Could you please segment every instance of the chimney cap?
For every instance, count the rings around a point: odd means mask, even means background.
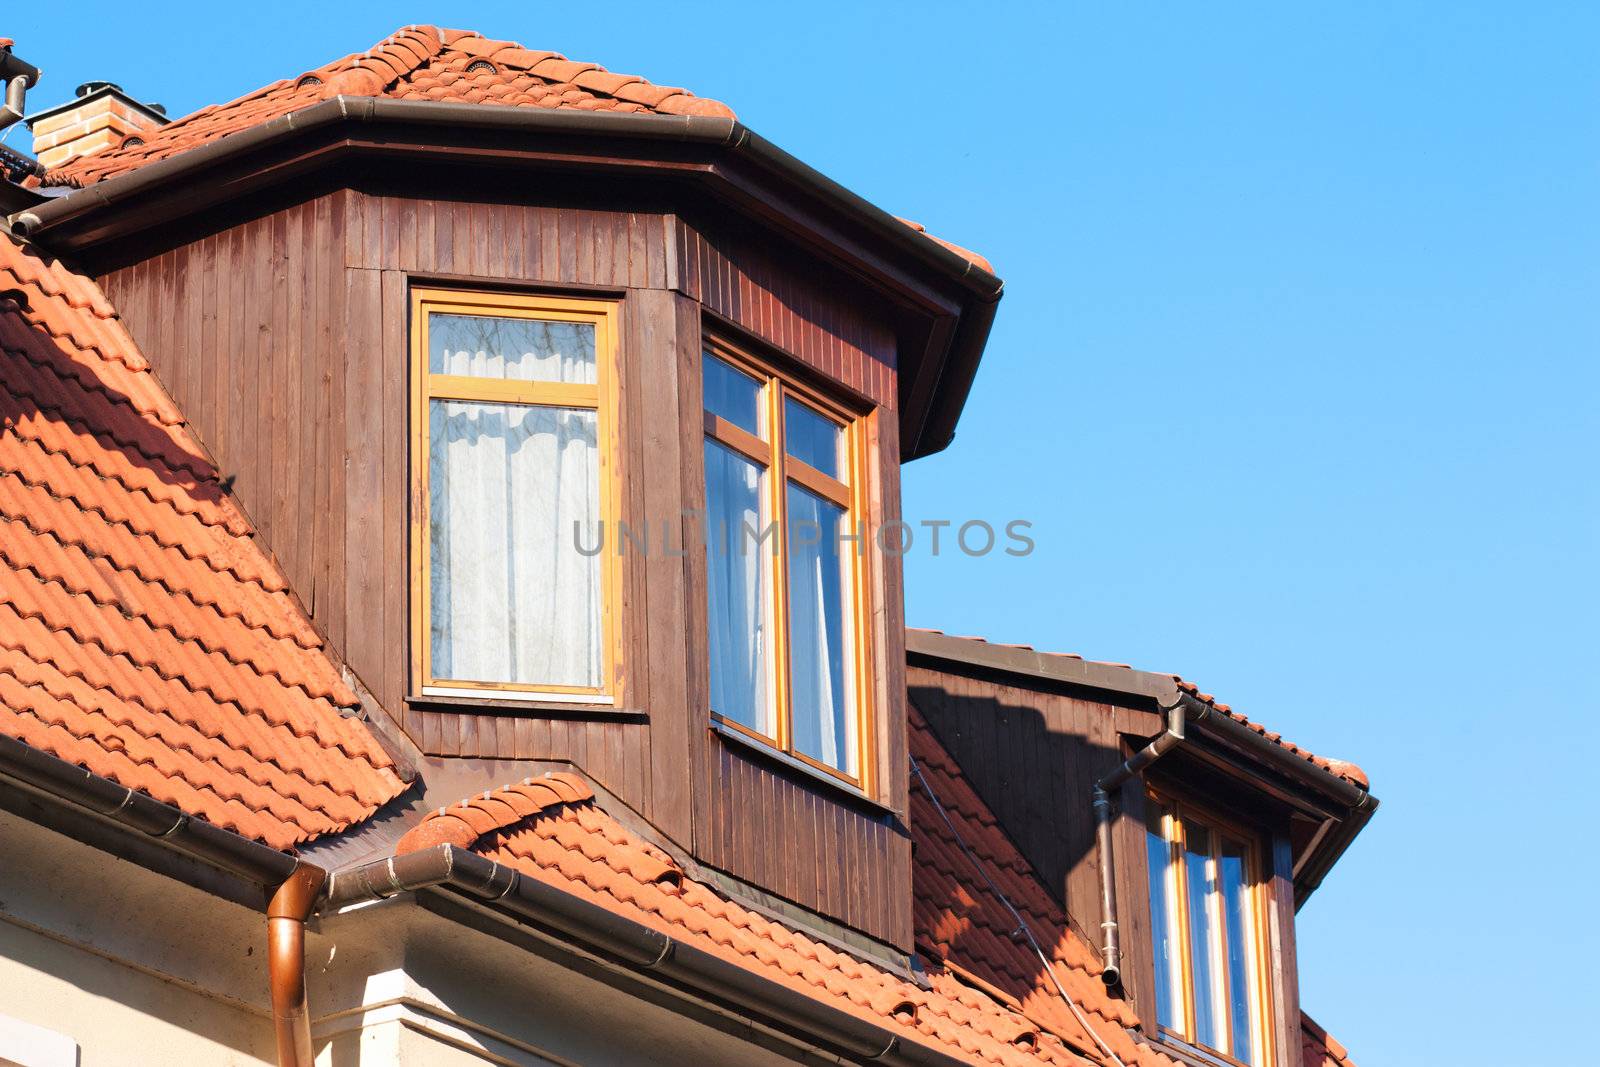
[[[65,102],[27,116],[25,120],[30,129],[39,121],[61,113],[74,110],[88,103],[106,96],[115,96],[123,104],[143,114],[156,126],[164,125],[171,121],[162,105],[141,102],[128,95],[118,84],[109,81],[95,80],[86,82],[76,88],[74,99]]]

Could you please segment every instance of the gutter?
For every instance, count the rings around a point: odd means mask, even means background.
[[[269,887],[277,886],[267,910],[268,972],[280,1067],[314,1067],[305,988],[304,924],[327,876],[319,867],[222,828],[61,759],[7,735],[0,735],[0,776],[59,803],[96,814],[134,833],[149,836],[164,846]]]
[[[916,231],[733,119],[707,116],[595,112],[340,95],[101,181],[11,219],[15,229],[28,238],[43,238],[49,231],[206,168],[305,133],[346,124],[437,126],[455,130],[594,135],[646,141],[690,143],[719,148],[749,160],[792,183],[974,293],[997,299],[1004,284],[992,273]]]
[[[1129,780],[1190,739],[1189,726],[1196,726],[1207,738],[1268,763],[1275,771],[1336,801],[1348,812],[1328,831],[1329,842],[1295,878],[1296,911],[1378,809],[1378,800],[1365,789],[1306,760],[1186,692],[1174,687],[1172,699],[1160,706],[1169,723],[1162,734],[1094,784],[1091,792],[1100,862],[1103,980],[1108,987],[1120,983],[1120,932],[1115,886],[1112,796]]]
[[[912,459],[948,447],[986,342],[1004,284],[996,275],[933,240],[796,158],[734,119],[705,116],[594,112],[371,97],[337,96],[132,170],[9,216],[14,233],[63,253],[102,237],[104,230],[85,236],[83,231],[104,214],[140,197],[169,195],[173,209],[181,213],[209,206],[240,191],[238,178],[214,182],[209,189],[190,187],[180,199],[177,190],[193,177],[209,169],[245,161],[250,154],[320,131],[331,133],[343,126],[365,126],[380,131],[407,126],[539,137],[594,136],[641,142],[697,145],[744,160],[940,277],[963,293],[959,326],[937,367],[929,369],[938,382],[936,407],[924,414],[915,434],[903,434],[903,454]]]
[[[329,910],[417,891],[452,891],[536,928],[554,941],[597,957],[610,969],[627,974],[653,976],[693,1001],[764,1021],[806,1049],[820,1048],[853,1061],[902,1067],[963,1067],[968,1062],[923,1042],[915,1033],[873,1022],[761,976],[702,949],[477,854],[447,844],[371,863],[331,875],[323,907]],[[899,1009],[914,1013],[917,1007],[909,1001]]]

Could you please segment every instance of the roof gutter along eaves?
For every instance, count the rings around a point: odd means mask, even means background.
[[[190,815],[179,809],[93,773],[7,735],[0,735],[0,776],[75,809],[86,810],[155,840],[163,845],[265,887],[275,887],[288,879],[302,862],[296,858]]]
[[[340,95],[13,213],[9,224],[16,235],[50,248],[52,232],[67,238],[56,251],[72,251],[74,231],[83,232],[97,215],[142,196],[157,194],[208,168],[225,164],[280,141],[341,124],[401,125],[552,135],[584,135],[699,144],[740,157],[845,218],[875,239],[915,260],[964,294],[955,336],[935,368],[934,408],[922,414],[914,432],[902,434],[902,454],[913,459],[940,451],[949,445],[989,336],[1004,284],[997,276],[859,196],[731,117],[600,112]],[[184,199],[178,210],[192,210],[198,202]]]
[[[268,974],[280,1067],[312,1067],[313,1059],[304,978],[304,921],[326,880],[324,869],[192,816],[175,807],[97,775],[7,735],[0,735],[0,777],[72,810],[85,811],[110,821],[123,832],[153,839],[159,845],[235,875],[273,892],[267,906]],[[182,878],[181,869],[145,863],[162,873]]]
[[[446,844],[334,873],[328,885],[323,908],[332,909],[418,891],[451,890],[532,925],[559,942],[597,956],[615,971],[649,974],[674,986],[680,993],[724,1010],[731,1006],[767,1022],[801,1047],[822,1048],[855,1061],[910,1067],[960,1067],[968,1062],[891,1028],[875,1023],[761,976],[709,952],[480,855]]]
[[[712,116],[642,114],[520,107],[340,95],[112,177],[12,217],[12,226],[23,236],[46,243],[48,232],[205,168],[284,139],[342,123],[435,125],[448,128],[600,135],[644,140],[689,142],[725,148],[798,185],[974,293],[997,299],[1002,287],[1000,278],[916,231],[732,119]]]

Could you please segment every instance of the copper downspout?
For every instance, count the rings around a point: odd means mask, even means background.
[[[305,924],[325,885],[327,873],[321,868],[302,861],[272,896],[268,909],[268,971],[279,1067],[313,1067],[314,1059],[305,981]]]

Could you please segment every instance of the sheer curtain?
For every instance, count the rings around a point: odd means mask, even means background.
[[[771,541],[756,545],[754,533],[763,529],[762,485],[765,475],[760,467],[711,439],[704,443],[707,512],[705,535],[707,559],[711,710],[771,738],[777,734],[769,688],[767,605]]]
[[[788,560],[790,672],[793,740],[796,751],[851,774],[856,774],[856,739],[847,685],[846,608],[847,585],[837,537],[845,515],[843,510],[790,483],[786,500],[790,550]]]
[[[573,531],[577,522],[587,546],[595,543],[600,512],[596,411],[587,409],[432,399],[429,404],[429,512],[431,668],[435,679],[509,684],[596,687],[603,685],[601,558],[579,552]],[[593,383],[595,371],[593,328],[585,324],[435,313],[429,317],[431,373],[497,379]]]

